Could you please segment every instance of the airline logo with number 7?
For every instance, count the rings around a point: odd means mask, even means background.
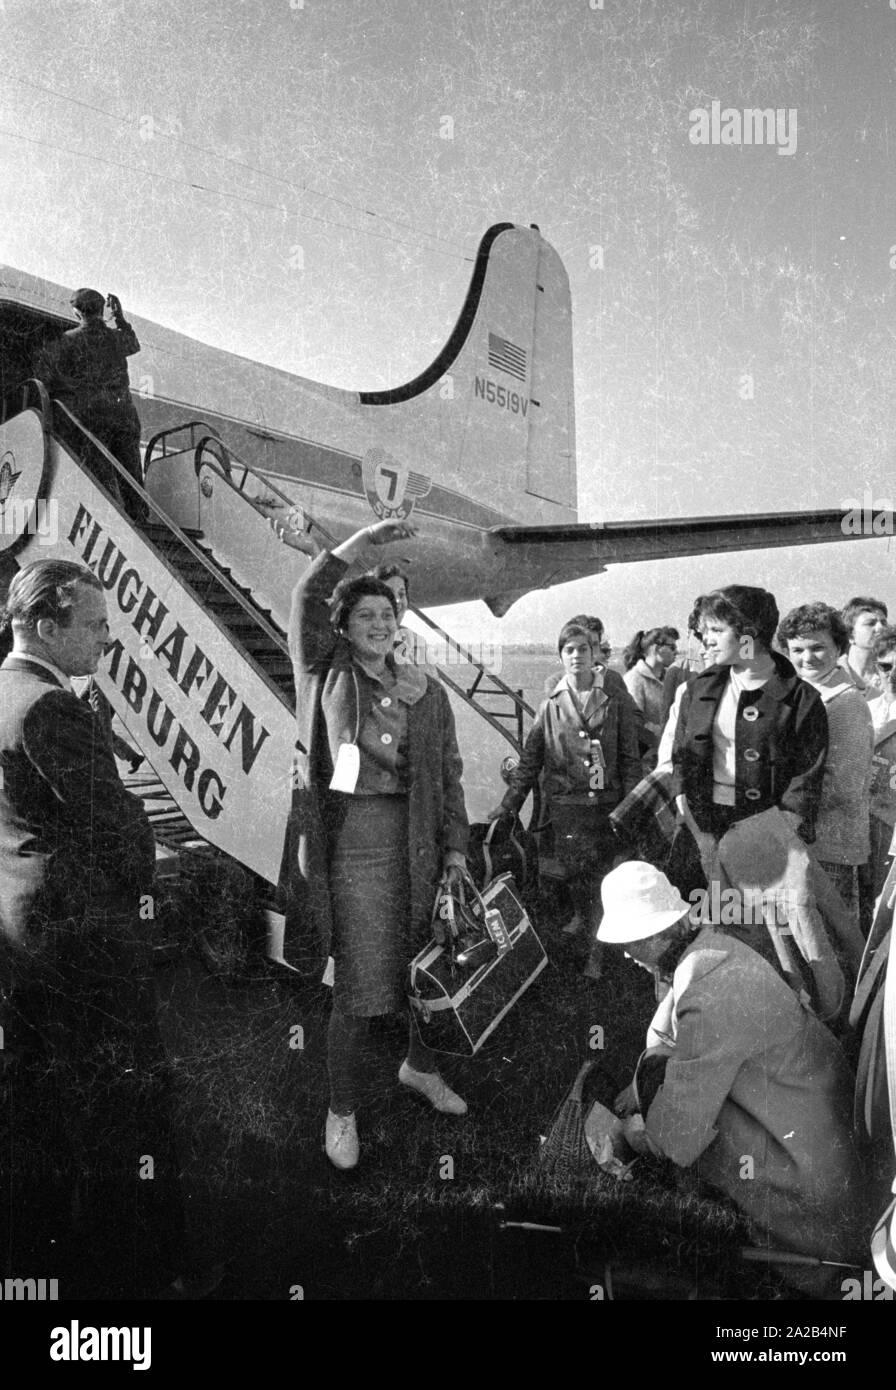
[[[411,514],[417,501],[429,493],[433,484],[430,478],[414,471],[379,446],[368,450],[362,461],[362,480],[369,503],[376,515],[382,519],[405,519]]]

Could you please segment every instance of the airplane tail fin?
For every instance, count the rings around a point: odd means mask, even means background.
[[[427,369],[405,385],[383,391],[360,393],[360,404],[406,470],[415,458],[440,454],[440,481],[507,517],[526,522],[575,520],[576,476],[570,289],[560,257],[534,227],[526,229],[506,223],[494,226],[482,237],[463,309],[446,344]]]

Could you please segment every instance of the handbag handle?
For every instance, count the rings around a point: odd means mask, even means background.
[[[495,944],[501,954],[512,948],[512,942],[501,912],[496,908],[488,908],[474,881],[467,870],[463,870],[460,887],[462,892],[464,884],[470,887],[480,910],[482,927]]]
[[[491,843],[497,829],[502,822],[502,818],[496,818],[490,824],[482,843],[483,855],[488,882],[493,878],[493,867],[491,855]],[[514,846],[518,853],[522,864],[524,883],[528,881],[528,857],[523,846],[514,833],[514,827],[518,820],[518,816],[514,813],[512,817],[508,822],[508,837],[510,844]]]
[[[433,936],[438,944],[443,945],[449,940],[452,948],[459,938],[460,930],[456,919],[455,904],[455,893],[461,906],[466,908],[467,902],[464,889],[469,889],[476,900],[480,909],[483,929],[487,929],[487,911],[486,906],[473,879],[467,870],[463,869],[459,880],[452,887],[443,881],[438,886],[433,908],[432,921]]]
[[[431,924],[434,938],[438,945],[444,945],[449,938],[452,946],[459,935],[454,908],[454,897],[453,893],[446,883],[439,883],[433,905]]]
[[[479,907],[482,915],[483,925],[485,924],[486,905],[471,875],[467,869],[463,868],[461,871],[461,876],[458,886],[460,894],[463,896],[465,888],[469,888]],[[461,895],[461,902],[466,906],[466,898]]]

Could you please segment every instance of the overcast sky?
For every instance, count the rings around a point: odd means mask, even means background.
[[[115,291],[132,311],[205,341],[333,385],[363,390],[405,382],[428,364],[447,338],[464,297],[479,236],[495,221],[536,222],[567,264],[573,300],[580,518],[609,520],[838,505],[868,488],[879,502],[893,498],[896,238],[894,83],[896,12],[881,0],[568,0],[201,0],[188,7],[180,0],[1,0],[4,82],[0,98],[1,260],[54,281]],[[818,597],[838,604],[854,592],[880,593],[896,607],[896,542],[616,567],[604,576],[521,601],[500,624],[480,604],[441,613],[457,631],[516,640],[550,637],[564,617],[583,608],[603,614],[617,642],[636,627],[685,619],[694,594],[729,579],[767,584],[783,608]],[[692,144],[693,109],[780,109],[786,141],[761,146]]]

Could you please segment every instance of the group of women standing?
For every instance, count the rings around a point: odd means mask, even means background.
[[[429,937],[436,886],[463,876],[468,832],[454,722],[445,690],[420,666],[402,656],[396,577],[348,577],[349,568],[374,548],[415,534],[408,522],[381,521],[315,558],[295,588],[289,636],[297,689],[298,735],[289,849],[288,912],[316,930],[318,964],[333,960],[333,1004],[328,1035],[330,1094],[325,1147],[332,1164],[345,1170],[358,1162],[357,1110],[370,1017],[406,1010],[407,964]],[[699,598],[692,618],[710,662],[698,676],[676,669],[678,689],[666,733],[672,736],[671,783],[680,822],[689,829],[705,866],[730,828],[774,807],[809,845],[847,902],[857,901],[856,872],[869,853],[868,818],[858,813],[870,796],[873,734],[870,708],[841,661],[849,637],[838,612],[820,603],[794,609],[781,625],[773,597],[764,590],[736,585]],[[563,670],[551,682],[495,816],[516,815],[540,777],[557,856],[566,869],[574,911],[572,928],[597,927],[600,881],[626,850],[609,817],[655,761],[670,702],[670,675],[677,633],[668,627],[639,633],[632,645],[626,682],[607,666],[599,622],[583,615],[563,625],[557,644]],[[467,1105],[445,1082],[409,1018],[408,1050],[397,1079],[445,1114],[463,1115]],[[883,745],[896,738],[896,629],[888,629],[881,650],[881,709],[875,717]],[[879,802],[893,815],[879,776]]]

